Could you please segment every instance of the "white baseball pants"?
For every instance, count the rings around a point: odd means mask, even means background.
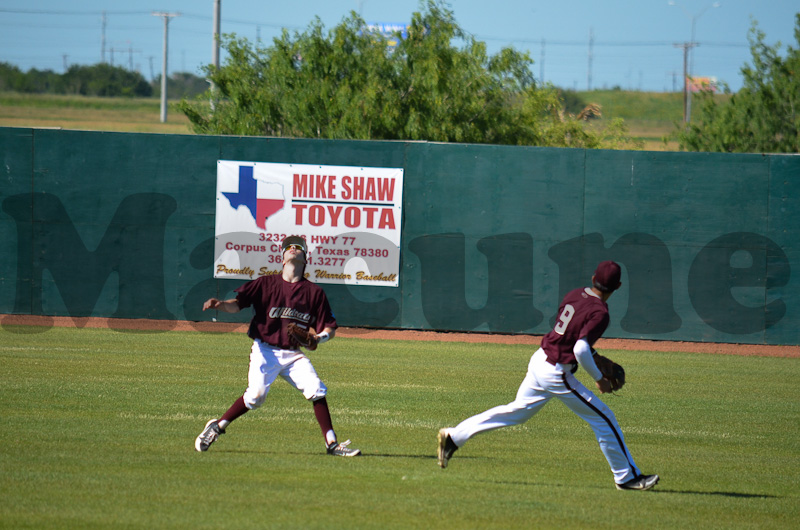
[[[574,377],[570,370],[571,365],[553,365],[548,362],[545,352],[540,348],[531,358],[526,375],[518,390],[515,400],[508,404],[495,407],[465,420],[455,427],[448,430],[454,443],[460,447],[475,435],[503,427],[521,424],[533,417],[551,398],[556,397],[591,426],[599,445],[611,468],[616,483],[623,483],[636,477],[640,474],[626,446],[622,432],[611,409]]]
[[[313,401],[326,396],[327,388],[318,376],[309,359],[299,350],[286,350],[271,346],[255,339],[251,350],[248,374],[248,387],[243,396],[244,403],[248,409],[254,409],[260,407],[264,402],[273,382],[280,376],[295,388],[301,391],[306,399]]]

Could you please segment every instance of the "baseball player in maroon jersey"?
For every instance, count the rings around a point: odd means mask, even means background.
[[[440,467],[445,468],[453,453],[475,435],[495,429],[524,423],[536,414],[552,398],[557,398],[590,425],[614,476],[616,487],[622,490],[648,490],[658,483],[659,475],[643,475],[635,463],[625,443],[622,432],[612,411],[573,375],[579,366],[589,373],[601,393],[611,392],[610,382],[602,376],[593,359],[593,344],[605,331],[609,322],[607,300],[620,285],[621,271],[619,265],[611,260],[599,264],[592,278],[592,287],[574,289],[565,296],[559,308],[558,318],[553,330],[543,337],[540,347],[531,358],[526,376],[518,389],[515,400],[506,405],[498,406],[464,420],[454,428],[442,428],[438,434],[438,460]]]
[[[223,301],[213,298],[204,303],[203,310],[213,309],[233,313],[252,306],[254,314],[247,335],[253,339],[249,365],[247,389],[220,418],[209,420],[195,442],[196,451],[206,451],[226,430],[230,423],[250,410],[260,407],[264,402],[273,383],[279,375],[297,389],[310,401],[324,437],[328,454],[349,457],[360,455],[360,450],[348,448],[350,440],[338,444],[326,398],[327,390],[311,363],[288,333],[287,328],[290,322],[310,330],[320,344],[333,338],[337,324],[324,290],[304,277],[307,249],[305,240],[298,236],[289,236],[282,243],[283,265],[282,274],[266,275],[246,283],[237,289],[235,298]]]

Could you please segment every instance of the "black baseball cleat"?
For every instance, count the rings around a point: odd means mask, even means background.
[[[446,468],[449,460],[458,447],[453,441],[449,434],[449,430],[445,428],[439,430],[437,440],[438,438],[438,463],[441,468]]]
[[[351,449],[347,446],[352,442],[348,440],[339,444],[335,442],[327,446],[327,454],[335,456],[352,457],[360,455],[361,453],[360,449]]]
[[[225,431],[219,428],[218,421],[216,418],[208,421],[202,432],[196,437],[195,446],[196,451],[201,452],[207,451],[211,444],[215,442],[222,433],[223,435]]]
[[[644,491],[653,488],[659,481],[659,476],[655,474],[651,475],[640,475],[633,479],[621,484],[616,484],[616,488],[619,490],[635,490]]]

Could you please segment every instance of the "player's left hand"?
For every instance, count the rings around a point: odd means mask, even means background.
[[[319,340],[317,334],[313,331],[302,328],[293,322],[290,322],[287,327],[288,332],[290,337],[300,345],[311,351],[316,350]]]
[[[607,382],[611,392],[619,390],[625,385],[626,378],[624,368],[619,364],[604,356],[598,354],[593,356],[593,360],[594,360],[605,381]],[[603,391],[605,394],[607,391]]]

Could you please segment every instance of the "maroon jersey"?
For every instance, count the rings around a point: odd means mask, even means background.
[[[608,305],[589,288],[578,288],[568,293],[564,298],[560,306],[556,323],[553,330],[544,336],[541,342],[541,346],[549,360],[558,363],[575,363],[576,359],[572,349],[578,340],[584,339],[592,346],[605,331],[609,323]]]
[[[322,288],[304,278],[295,283],[285,281],[279,273],[260,277],[245,284],[235,290],[237,303],[241,309],[252,306],[254,313],[248,332],[249,337],[283,349],[293,349],[297,346],[290,341],[287,331],[288,323],[294,322],[306,328],[311,327],[319,334],[326,326],[336,330],[337,324],[327,298]]]

